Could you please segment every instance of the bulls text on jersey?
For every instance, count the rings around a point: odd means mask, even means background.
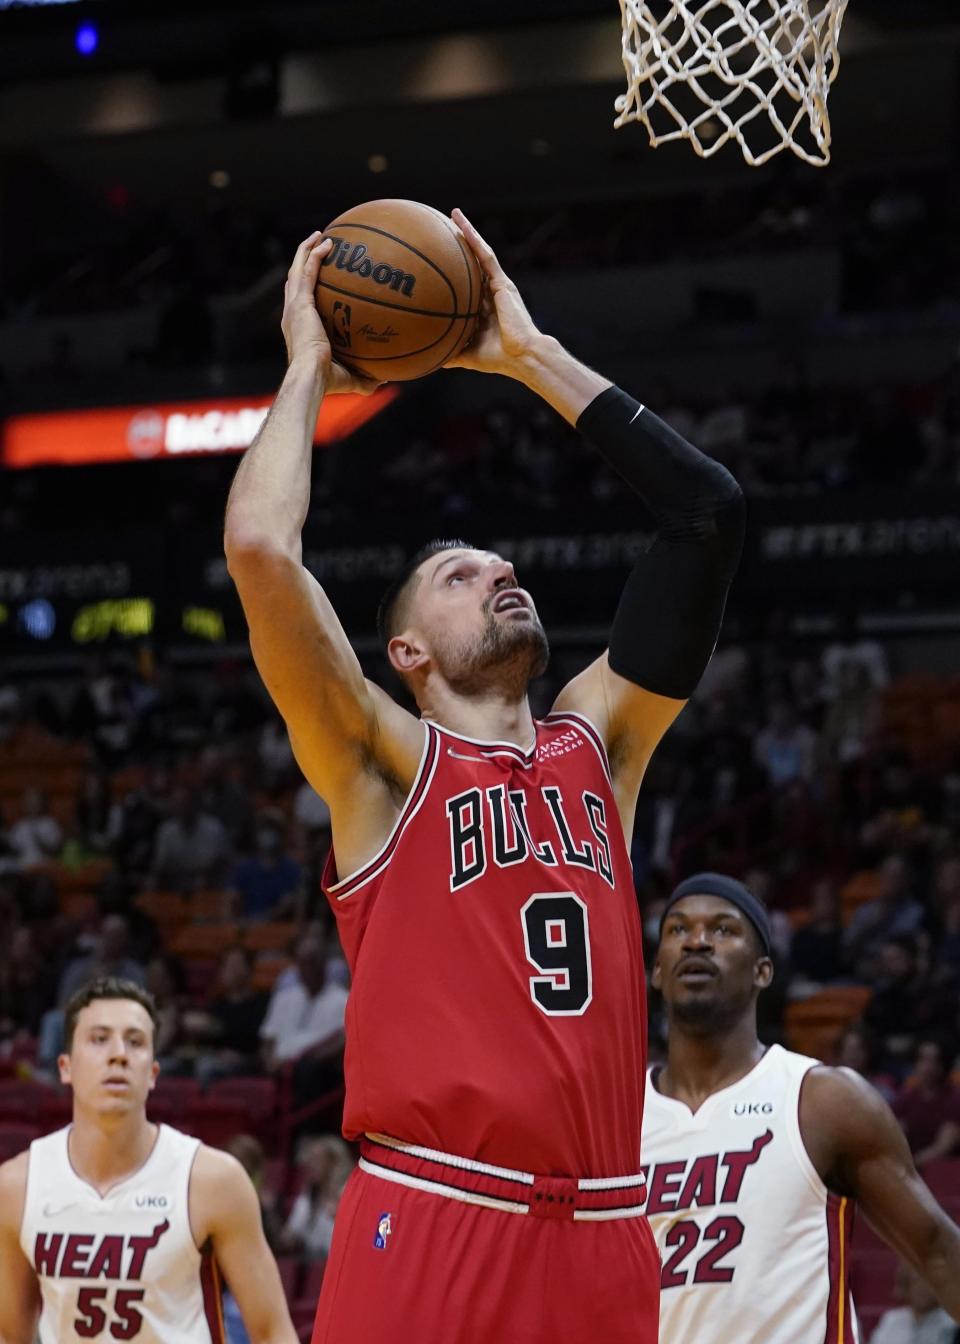
[[[541,785],[540,792],[552,819],[554,834],[548,838],[533,838],[527,813],[527,795],[523,789],[507,789],[503,783],[485,788],[471,787],[446,800],[451,855],[450,890],[455,891],[479,879],[487,870],[490,860],[500,869],[523,863],[529,855],[550,866],[566,865],[598,873],[611,888],[615,885],[604,799],[586,789],[580,797],[581,826],[571,825],[571,811],[558,785]]]

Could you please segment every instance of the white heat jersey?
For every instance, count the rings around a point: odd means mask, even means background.
[[[40,1344],[71,1344],[75,1341],[135,1341],[139,1344],[213,1344],[205,1312],[201,1270],[203,1259],[192,1238],[188,1202],[190,1174],[200,1141],[161,1124],[153,1151],[141,1168],[101,1197],[70,1165],[66,1128],[34,1141],[30,1148],[25,1207],[20,1240],[24,1253],[37,1272],[42,1297]]]
[[[641,1151],[642,1169],[647,1177],[646,1212],[662,1256],[660,1344],[855,1344],[859,1337],[848,1286],[849,1244],[853,1210],[851,1203],[828,1192],[804,1148],[799,1128],[799,1097],[803,1076],[820,1062],[773,1045],[747,1076],[709,1097],[694,1115],[684,1104],[657,1093],[651,1071],[645,1096]]]

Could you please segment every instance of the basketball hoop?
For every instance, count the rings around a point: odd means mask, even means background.
[[[816,167],[829,164],[831,135],[826,99],[839,67],[838,37],[848,0],[660,0],[620,0],[623,24],[622,52],[629,90],[616,100],[616,128],[635,120],[646,126],[652,147],[686,138],[700,157],[709,158],[731,139],[737,140],[748,164],[758,167],[786,148]]]

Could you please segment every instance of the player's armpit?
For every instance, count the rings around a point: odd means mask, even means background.
[[[367,681],[331,603],[318,582],[291,553],[265,544],[228,550],[228,564],[247,617],[254,660],[272,698],[287,725],[300,764],[313,787],[334,807],[338,799],[345,799],[361,774],[373,768],[405,790],[413,783],[422,750],[423,730],[417,720]]]
[[[290,1318],[277,1266],[264,1235],[259,1200],[250,1179],[239,1163],[228,1154],[201,1145],[195,1161],[190,1184],[190,1220],[198,1247],[209,1247],[226,1282],[238,1304],[251,1344],[297,1344],[297,1337]]]
[[[960,1321],[960,1231],[944,1211],[918,1174],[904,1134],[895,1116],[878,1092],[851,1069],[813,1068],[804,1081],[800,1104],[801,1135],[812,1161],[830,1189],[853,1198],[880,1236],[925,1278],[953,1319]]]
[[[648,691],[614,672],[610,666],[608,654],[604,653],[564,687],[553,707],[556,712],[569,711],[581,713],[591,720],[601,734],[606,745],[621,816],[632,818],[638,791],[648,763],[657,745],[686,703]]]
[[[34,1268],[24,1254],[19,1242],[26,1187],[27,1157],[24,1153],[0,1166],[0,1344],[34,1344],[40,1309],[40,1292]]]

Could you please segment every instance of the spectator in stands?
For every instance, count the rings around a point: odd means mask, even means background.
[[[50,861],[58,856],[63,842],[63,832],[60,825],[50,813],[48,798],[44,790],[34,785],[24,789],[22,804],[22,816],[9,828],[8,839],[17,863],[25,868]]]
[[[296,951],[296,982],[276,986],[261,1031],[264,1064],[269,1072],[275,1072],[287,1063],[294,1063],[294,1092],[299,1099],[316,1097],[342,1081],[341,1061],[344,1039],[343,1029],[347,992],[342,985],[330,983],[327,971],[327,949],[323,938],[311,933],[301,938]]]
[[[219,1078],[260,1072],[260,1033],[267,1011],[270,995],[252,987],[253,960],[249,951],[241,946],[226,948],[221,959],[218,992],[204,1010],[192,1010],[186,1017],[186,1027],[197,1045],[196,1076],[203,1086]]]
[[[121,833],[123,814],[121,806],[113,800],[109,775],[101,771],[89,771],[81,780],[75,804],[76,837],[83,852],[91,855],[102,856],[110,854]]]
[[[145,967],[129,954],[129,927],[124,915],[113,913],[102,917],[89,951],[73,958],[66,966],[57,989],[56,1006],[44,1013],[40,1028],[36,1060],[41,1069],[56,1077],[56,1061],[63,1048],[64,1006],[74,992],[90,980],[102,976],[130,980],[140,985],[146,985]]]
[[[202,811],[218,819],[225,828],[231,848],[241,847],[247,844],[254,829],[254,811],[249,792],[242,782],[243,767],[237,752],[229,747],[207,746],[200,755],[199,801]]]
[[[259,1199],[264,1232],[269,1246],[275,1254],[279,1252],[283,1221],[280,1215],[278,1193],[269,1186],[266,1177],[266,1166],[264,1150],[258,1139],[248,1134],[241,1134],[234,1137],[227,1145],[227,1151],[237,1159],[250,1178]]]
[[[282,812],[273,808],[262,809],[256,818],[255,854],[238,861],[228,879],[228,887],[232,894],[235,917],[245,919],[278,919],[291,918],[298,912],[303,885],[303,871],[301,865],[286,852],[285,820]]]
[[[878,986],[864,1012],[863,1018],[866,1025],[877,1037],[885,1053],[885,1062],[903,1076],[905,1062],[920,1032],[932,1030],[949,1019],[948,1014],[953,995],[949,993],[949,988],[928,975],[918,974],[918,953],[917,940],[909,935],[899,935],[885,941],[880,952]]]
[[[18,861],[17,852],[14,847],[5,823],[3,814],[0,810],[0,874],[18,871],[20,866]]]
[[[726,808],[743,801],[762,787],[764,778],[753,759],[749,734],[733,718],[729,701],[724,696],[715,696],[704,702],[696,756],[697,782],[696,792],[713,808]]]
[[[877,1062],[877,1049],[875,1039],[862,1022],[853,1022],[844,1029],[835,1046],[833,1062],[835,1066],[849,1068],[860,1074],[877,1089],[888,1103],[892,1104],[898,1090],[896,1081],[892,1074],[881,1071]]]
[[[300,1162],[303,1184],[293,1204],[281,1234],[280,1245],[282,1250],[309,1260],[325,1258],[329,1252],[337,1207],[344,1187],[353,1167],[352,1155],[343,1140],[333,1135],[325,1135],[304,1141]]]
[[[933,823],[938,799],[905,750],[895,749],[886,754],[877,778],[872,783],[869,790],[870,812],[860,829],[860,841],[868,862],[875,862],[879,856],[892,852],[914,856],[923,863],[925,848],[938,838],[938,827]]]
[[[258,743],[258,756],[265,786],[268,792],[276,793],[290,783],[295,773],[295,763],[286,727],[279,715],[272,713],[262,728]]]
[[[330,828],[330,813],[327,804],[304,778],[294,796],[293,818],[306,837],[311,837],[318,831],[328,833]]]
[[[843,944],[843,932],[839,898],[835,883],[824,877],[816,882],[811,893],[810,918],[793,932],[790,950],[790,965],[794,976],[800,977],[811,991],[825,984],[843,979],[848,974]]]
[[[914,1057],[914,1071],[897,1095],[893,1108],[904,1130],[918,1169],[936,1159],[954,1155],[960,1146],[960,1091],[948,1077],[949,1058],[944,1042],[936,1036],[926,1036],[918,1041]]]
[[[836,699],[842,691],[844,668],[852,662],[859,663],[863,668],[869,683],[880,692],[888,685],[890,678],[887,655],[881,644],[875,640],[859,634],[859,621],[855,610],[847,609],[839,616],[837,638],[824,648],[821,658],[824,693],[828,700]]]
[[[170,797],[173,785],[169,771],[159,766],[149,770],[142,786],[133,789],[122,799],[120,829],[115,848],[118,864],[123,871],[136,874],[145,873],[149,867],[155,851],[157,831],[169,815]]]
[[[889,855],[880,866],[876,897],[859,905],[845,931],[845,943],[848,960],[864,978],[870,980],[874,962],[881,946],[890,939],[912,935],[920,928],[925,918],[924,908],[912,898],[912,873],[906,861],[900,855]]]
[[[183,1020],[186,997],[186,977],[183,965],[175,956],[161,953],[153,957],[147,965],[145,973],[146,988],[152,995],[157,1006],[158,1022],[155,1030],[154,1053],[164,1075],[178,1075],[189,1071],[192,1053],[189,1049]]]
[[[0,671],[0,744],[6,742],[12,735],[19,723],[22,705],[22,698],[19,688]]]
[[[196,796],[181,786],[174,792],[171,816],[160,825],[156,835],[150,883],[159,889],[170,889],[188,893],[205,886],[217,887],[224,878],[229,856],[229,849],[225,829],[219,820],[201,811]]]
[[[814,660],[800,657],[792,662],[789,675],[791,696],[796,708],[799,719],[816,733],[820,732],[823,726],[825,707],[820,669]]]
[[[830,760],[843,768],[856,765],[863,760],[874,740],[880,721],[880,695],[863,663],[855,659],[848,659],[840,665],[839,689],[829,708],[823,727],[823,746]]]
[[[58,1005],[62,1007],[77,990],[88,981],[102,976],[130,980],[139,985],[146,985],[146,972],[144,966],[129,954],[129,926],[125,916],[111,913],[102,919],[91,951],[69,962],[61,978],[57,994]]]
[[[870,1344],[954,1344],[957,1336],[957,1327],[949,1315],[938,1305],[936,1297],[920,1274],[901,1261],[897,1271],[897,1295],[907,1304],[903,1307],[887,1309],[883,1314],[870,1338]]]
[[[37,1036],[44,1013],[52,1007],[56,988],[56,982],[50,964],[39,954],[32,927],[23,925],[14,928],[12,935],[0,950],[0,1040],[16,1041]]]
[[[778,788],[797,780],[808,782],[813,778],[817,740],[814,732],[799,719],[795,705],[788,698],[774,700],[769,706],[766,724],[757,737],[755,747],[755,758],[773,788]]]

